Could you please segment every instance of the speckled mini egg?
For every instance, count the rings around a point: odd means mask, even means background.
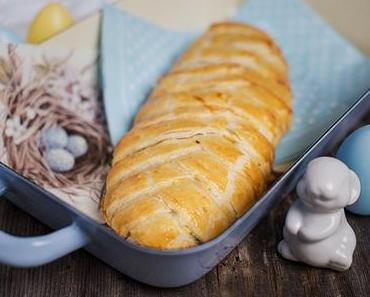
[[[21,37],[11,30],[5,27],[0,27],[0,43],[12,43],[17,44],[22,43],[22,41]]]
[[[346,138],[337,151],[337,158],[341,160],[358,175],[361,183],[361,192],[360,197],[357,202],[347,208],[351,212],[362,215],[370,215],[370,125],[362,127],[355,131]]]
[[[74,23],[73,19],[71,15],[68,11],[62,4],[56,3],[50,3],[40,10],[32,22],[27,35],[27,42],[32,43],[39,43],[64,30],[70,26]]]
[[[66,131],[62,127],[56,126],[55,127],[45,128],[42,130],[41,135],[41,146],[47,149],[56,148],[63,148],[67,146],[68,140],[68,136]]]
[[[68,143],[66,149],[76,158],[83,156],[88,150],[88,144],[85,138],[79,135],[70,135],[68,138]]]
[[[56,149],[51,149],[47,151],[46,156],[46,160],[49,166],[53,171],[58,172],[65,172],[70,170],[74,167],[75,161],[73,155],[66,150],[64,149],[58,148]]]

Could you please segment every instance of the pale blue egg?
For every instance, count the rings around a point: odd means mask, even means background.
[[[362,127],[355,131],[346,138],[337,151],[337,158],[341,160],[358,175],[361,183],[361,192],[360,197],[357,202],[346,208],[351,212],[362,215],[370,215],[370,125]]]
[[[63,148],[67,146],[68,142],[68,136],[66,130],[59,126],[53,126],[55,127],[44,128],[41,133],[41,147],[48,149],[55,148]]]
[[[46,160],[49,166],[53,171],[58,172],[65,172],[69,171],[73,168],[75,164],[75,160],[72,154],[67,151],[67,150],[59,148],[55,148],[57,149],[50,149],[46,154]]]
[[[88,144],[85,138],[79,135],[72,135],[68,137],[68,142],[66,148],[75,158],[78,158],[84,155],[88,150]]]
[[[13,43],[18,44],[23,42],[21,37],[11,30],[5,27],[0,27],[0,43]]]

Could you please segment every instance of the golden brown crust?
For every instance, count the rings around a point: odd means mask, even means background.
[[[287,65],[278,47],[268,34],[252,26],[236,23],[220,23],[211,26],[207,32],[194,42],[176,63],[169,73],[162,78],[152,92],[148,101],[141,109],[136,117],[133,129],[122,138],[115,150],[111,169],[106,180],[106,191],[101,204],[101,208],[106,221],[118,234],[141,245],[161,249],[187,248],[215,238],[251,207],[265,189],[270,177],[275,146],[289,126],[291,115],[291,93],[289,85]]]

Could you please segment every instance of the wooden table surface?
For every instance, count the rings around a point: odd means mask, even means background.
[[[108,296],[112,297],[121,296],[166,296],[170,297],[185,296],[193,297],[208,296],[295,296],[370,296],[370,275],[369,271],[370,263],[370,217],[360,217],[348,215],[350,223],[355,230],[358,240],[352,267],[344,273],[333,272],[328,270],[317,269],[284,260],[276,252],[276,246],[282,235],[282,227],[286,211],[293,198],[291,197],[282,202],[261,223],[225,260],[203,278],[192,284],[178,289],[159,289],[141,284],[116,271],[84,251],[78,251],[55,262],[39,268],[27,269],[17,269],[0,265],[0,296],[4,297],[23,296],[57,297],[62,296],[71,297],[94,296],[101,297]],[[32,235],[48,233],[49,229],[5,200],[0,202],[0,228],[9,232],[22,235]]]

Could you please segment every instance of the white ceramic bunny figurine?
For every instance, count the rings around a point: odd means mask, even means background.
[[[304,176],[297,185],[297,192],[299,199],[290,208],[287,215],[284,228],[284,239],[278,244],[278,251],[284,257],[290,260],[302,262],[313,266],[329,268],[340,271],[344,271],[350,267],[354,250],[356,245],[356,238],[353,230],[347,221],[343,208],[353,203],[358,199],[360,192],[360,181],[356,174],[342,162],[334,158],[326,157],[321,157],[310,161]]]

